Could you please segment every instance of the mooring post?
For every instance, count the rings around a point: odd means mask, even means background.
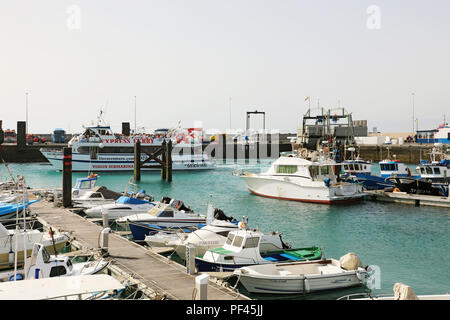
[[[136,181],[140,181],[141,179],[141,145],[140,140],[138,140],[135,142],[134,151],[134,180]]]
[[[166,142],[167,141],[163,140],[162,145],[162,153],[161,158],[163,165],[161,165],[161,178],[162,180],[166,180],[167,171],[166,168],[167,163],[166,150]]]
[[[172,151],[172,142],[170,139],[166,146],[166,162],[167,166],[166,170],[167,170],[166,180],[167,182],[171,182],[172,180],[172,155],[171,157]]]
[[[72,197],[71,199],[72,191],[72,149],[69,147],[64,147],[63,150],[63,182],[62,180],[63,188],[63,206],[66,207],[70,207],[72,204]]]
[[[24,121],[18,121],[17,124],[17,146],[18,150],[24,150],[26,147],[26,122]]]

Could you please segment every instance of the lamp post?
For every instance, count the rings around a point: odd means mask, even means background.
[[[414,102],[415,94],[413,91],[412,96],[412,121],[413,119],[412,126],[413,124],[412,129],[412,133],[414,137],[414,132],[415,132],[414,128],[415,126],[414,121],[415,123],[414,106],[415,108]]]

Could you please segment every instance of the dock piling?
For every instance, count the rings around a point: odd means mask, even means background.
[[[66,148],[63,148],[63,182],[62,180],[63,188],[63,206],[67,208],[71,206],[72,204],[72,197],[71,199],[72,191],[72,149],[68,147],[64,147]]]
[[[167,167],[166,150],[166,143],[165,139],[162,143],[162,147],[163,151],[161,156],[162,158],[162,162],[163,164],[161,166],[161,178],[162,180],[166,180],[167,172]]]
[[[140,181],[141,179],[141,144],[139,140],[135,142],[134,153],[134,180],[136,181]]]
[[[172,180],[172,155],[171,157],[172,151],[172,142],[170,139],[166,146],[166,169],[167,173],[166,176],[166,180],[167,182],[171,182]]]

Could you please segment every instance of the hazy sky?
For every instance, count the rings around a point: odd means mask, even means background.
[[[2,0],[0,6],[0,114],[4,128],[16,128],[16,121],[26,119],[25,92],[29,92],[29,132],[45,133],[59,126],[71,132],[79,132],[83,124],[95,119],[101,107],[106,111],[105,119],[119,132],[122,121],[129,121],[134,128],[134,96],[137,96],[137,126],[149,129],[175,126],[180,119],[184,127],[192,127],[195,121],[202,121],[205,128],[227,129],[230,124],[229,104],[231,96],[231,128],[245,128],[245,111],[266,111],[266,127],[279,129],[283,132],[295,132],[308,106],[304,99],[310,95],[312,106],[334,107],[339,103],[353,113],[354,120],[367,119],[370,131],[373,126],[385,132],[411,131],[412,127],[412,92],[415,92],[415,114],[419,119],[419,129],[434,128],[441,122],[445,112],[450,119],[450,1],[378,0],[311,1],[291,0],[147,0],[139,1],[85,0],[42,0],[38,1]],[[261,127],[261,120],[255,117],[254,126]],[[379,12],[367,10],[372,5],[378,6]]]

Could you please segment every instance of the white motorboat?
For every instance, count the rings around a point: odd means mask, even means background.
[[[210,224],[203,227],[190,233],[185,233],[179,232],[175,234],[169,234],[161,232],[153,235],[148,235],[145,237],[145,241],[149,246],[166,247],[172,247],[181,259],[185,260],[186,256],[186,246],[191,245],[195,246],[196,254],[197,255],[203,256],[207,250],[217,248],[223,246],[230,231],[237,230],[239,226],[235,223],[227,221],[214,219]]]
[[[85,210],[86,216],[93,218],[102,218],[102,213],[107,213],[110,220],[114,220],[123,217],[135,214],[142,213],[146,213],[156,205],[156,203],[147,200],[139,199],[138,197],[128,196],[122,196],[112,203],[93,207]]]
[[[338,181],[339,177],[339,172],[335,172],[337,164],[334,160],[321,158],[308,160],[300,157],[292,155],[288,156],[283,155],[273,163],[268,171],[263,173],[242,173],[239,175],[245,182],[249,191],[257,195],[270,198],[306,202],[326,204],[336,204],[354,202],[362,199],[365,195],[360,184]]]
[[[148,212],[144,213],[128,215],[116,220],[117,225],[128,225],[133,236],[133,240],[136,242],[144,242],[147,235],[167,230],[174,232],[186,230],[188,232],[206,225],[206,217],[198,213],[194,212],[183,204],[180,200],[173,199],[168,203],[160,202],[155,204]]]
[[[203,132],[200,130],[184,130],[180,128],[176,128],[162,132],[156,132],[152,134],[136,134],[129,136],[120,135],[114,133],[109,125],[105,123],[100,112],[98,119],[97,125],[86,126],[83,133],[74,137],[69,141],[68,146],[72,148],[72,172],[80,171],[85,172],[96,171],[94,172],[111,171],[133,171],[134,167],[134,146],[137,141],[140,141],[142,147],[161,147],[163,142],[167,142],[172,141],[174,147],[172,151],[172,170],[207,170],[216,168],[215,162],[209,159],[207,155],[202,150],[202,140]],[[50,150],[42,148],[40,151],[56,170],[62,171],[63,157],[62,150]],[[160,164],[154,160],[149,160],[141,170],[160,170]],[[146,153],[141,153],[141,161],[146,161],[149,157]]]
[[[245,266],[290,261],[316,260],[321,258],[322,254],[322,249],[316,246],[312,247],[293,249],[282,241],[280,234],[275,232],[268,234],[255,230],[239,229],[240,230],[230,231],[224,245],[218,248],[207,250],[203,256],[195,256],[195,263],[196,267],[199,272],[222,272],[231,271]]]
[[[69,238],[66,234],[57,232],[53,233],[53,237],[46,232],[45,233],[38,230],[31,230],[16,229],[10,230],[6,229],[0,222],[0,269],[6,269],[11,268],[14,264],[14,253],[17,252],[17,258],[18,264],[24,264],[24,250],[26,245],[27,257],[31,255],[35,243],[41,243],[49,252],[54,252],[55,248],[57,253],[65,246]]]
[[[100,273],[108,266],[109,262],[103,259],[95,261],[82,262],[72,263],[71,259],[67,256],[61,255],[50,255],[43,244],[35,242],[31,256],[27,262],[27,271],[23,270],[11,271],[5,272],[0,274],[0,281],[9,281],[14,279],[14,274],[16,273],[16,279],[22,278],[31,279],[47,278],[61,276],[69,276],[88,275]],[[25,272],[27,276],[25,278]]]
[[[359,267],[355,270],[347,270],[341,267],[340,262],[334,259],[325,259],[317,261],[257,265],[240,268],[234,271],[234,275],[237,275],[239,280],[248,292],[254,293],[273,294],[290,294],[307,293],[319,291],[345,288],[361,285],[367,273],[365,268]]]

